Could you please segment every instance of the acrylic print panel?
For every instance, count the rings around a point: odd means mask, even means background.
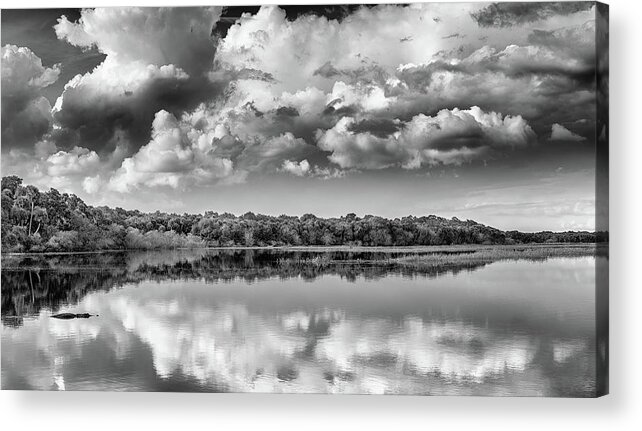
[[[164,391],[590,397],[608,392],[608,7],[594,2],[544,3],[439,3],[388,5],[48,9],[2,10],[2,390]]]

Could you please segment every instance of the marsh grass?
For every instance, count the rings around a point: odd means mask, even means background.
[[[594,244],[536,244],[534,245],[504,245],[482,246],[464,246],[431,252],[421,252],[392,259],[396,263],[403,266],[418,268],[425,266],[446,266],[450,264],[482,264],[505,260],[545,260],[551,258],[592,256],[603,255],[603,248]]]
[[[324,251],[353,251],[357,252],[370,251],[389,253],[393,255],[371,259],[365,258],[348,259],[344,258],[339,259],[333,258],[331,253],[323,254],[311,257],[289,258],[281,258],[277,261],[279,266],[299,265],[322,268],[334,265],[353,265],[399,267],[418,270],[439,267],[445,268],[453,266],[481,265],[504,260],[520,260],[543,261],[550,258],[569,258],[591,256],[608,256],[608,247],[591,243],[589,244],[539,244],[517,245],[468,245],[446,246],[396,247],[385,248],[357,247],[348,249],[343,247],[309,248],[319,252]]]
[[[334,262],[329,255],[325,254],[312,257],[303,257],[294,259],[292,258],[278,258],[277,262],[279,266],[302,265],[306,265],[320,267],[324,267]]]

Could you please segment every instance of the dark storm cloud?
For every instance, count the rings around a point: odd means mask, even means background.
[[[370,8],[375,7],[378,5],[362,4],[347,4],[345,5],[282,5],[281,8],[285,10],[287,19],[293,21],[306,16],[319,16],[327,18],[329,20],[336,20],[340,22],[361,8]]]
[[[597,71],[596,75],[597,83],[596,101],[598,113],[597,120],[598,133],[601,144],[599,148],[599,152],[608,152],[609,100],[609,24],[609,12],[608,5],[601,4],[596,7],[597,28],[596,37],[597,44],[596,48],[598,53],[597,60]],[[608,169],[608,158],[604,157],[600,162],[602,165],[605,160]]]
[[[276,110],[276,114],[277,116],[290,117],[295,117],[299,116],[299,113],[297,109],[293,107],[285,106],[281,106]]]
[[[533,46],[542,47],[550,50],[560,57],[565,57],[575,60],[576,64],[574,72],[568,73],[568,71],[557,71],[563,74],[567,72],[570,77],[588,84],[592,83],[595,77],[597,60],[596,56],[595,37],[595,33],[596,27],[594,22],[589,21],[581,26],[548,31],[535,29],[528,36],[528,43]]]
[[[50,107],[48,103],[37,102],[36,100],[18,99],[2,96],[2,113],[1,117],[2,127],[1,137],[3,150],[7,150],[15,147],[22,148],[30,148],[50,130],[51,122],[51,115],[49,112]]]
[[[316,70],[314,71],[313,75],[316,76],[321,76],[325,78],[331,78],[341,74],[341,72],[334,67],[331,62],[328,61],[323,65]]]
[[[349,131],[356,134],[361,133],[369,133],[377,137],[384,138],[389,136],[396,132],[401,128],[401,122],[384,118],[372,118],[370,119],[366,119],[350,124],[348,128]]]
[[[201,102],[216,99],[234,77],[232,72],[207,76],[213,68],[213,61],[216,49],[211,34],[220,14],[220,8],[109,8],[83,10],[81,19],[73,22],[63,15],[55,26],[56,35],[70,44],[85,49],[94,47],[106,55],[105,60],[94,70],[84,75],[78,75],[67,84],[54,109],[53,116],[60,128],[51,135],[58,147],[65,149],[78,145],[101,152],[111,152],[117,143],[116,135],[126,141],[129,149],[135,151],[149,141],[152,121],[156,112],[162,109],[177,115],[194,108]],[[251,69],[234,72],[247,78],[271,79],[265,73]]]
[[[551,31],[535,29],[528,37],[528,42],[535,45],[558,46],[564,46],[565,42],[556,36],[555,31],[551,30]]]
[[[441,151],[446,151],[457,150],[463,148],[476,149],[476,148],[490,145],[489,138],[485,136],[483,130],[479,127],[474,127],[472,128],[444,133],[431,140],[431,148]]]
[[[594,6],[594,2],[535,2],[531,3],[521,2],[510,2],[494,3],[478,11],[471,14],[473,18],[480,27],[509,27],[529,23],[546,19],[556,15],[567,15],[588,10]]]
[[[493,56],[480,63],[465,65],[459,64],[455,65],[443,62],[435,62],[425,66],[421,66],[412,70],[406,69],[397,75],[403,78],[404,82],[411,84],[415,87],[420,88],[431,83],[434,74],[438,72],[456,72],[472,76],[486,72],[500,72],[505,76],[511,78],[517,78],[531,75],[556,76],[561,76],[584,82],[593,80],[595,72],[595,66],[589,61],[571,67],[561,64],[531,63],[522,62],[508,63],[502,63],[497,56]]]
[[[396,94],[396,103],[390,109],[391,115],[403,121],[407,121],[419,113],[435,113],[438,109],[472,105],[476,105],[487,111],[501,112],[508,114],[520,114],[528,120],[537,135],[550,133],[550,124],[556,121],[570,122],[588,118],[594,118],[595,110],[595,93],[592,85],[563,76],[522,74],[510,77],[500,73],[487,71],[476,74],[470,74],[459,72],[446,72],[446,78],[454,90],[444,93],[432,90],[441,84],[444,74],[438,71],[438,79],[433,81],[430,76],[415,79],[406,91]],[[428,84],[421,85],[422,81]]]
[[[134,91],[128,90],[105,97],[99,93],[91,93],[84,87],[68,87],[61,97],[63,109],[54,110],[53,118],[61,128],[52,132],[52,138],[59,148],[68,149],[78,145],[101,152],[111,152],[118,143],[112,139],[119,132],[123,132],[121,139],[126,139],[130,150],[134,151],[149,141],[152,121],[156,112],[162,109],[177,115],[194,108],[203,101],[214,99],[224,93],[227,81],[212,82],[206,77],[191,79],[177,79],[173,77],[159,77],[148,82]]]
[[[352,106],[344,106],[339,108],[335,108],[329,105],[323,112],[324,115],[329,116],[333,116],[337,118],[337,119],[346,116],[354,116],[358,111],[359,113],[359,108]]]
[[[551,124],[557,122],[570,122],[593,117],[596,67],[594,34],[596,29],[591,21],[579,26],[571,26],[552,31],[533,31],[527,34],[528,45],[507,45],[503,50],[485,46],[472,52],[457,50],[437,53],[427,64],[405,66],[397,72],[397,77],[405,86],[395,86],[387,89],[387,93],[398,98],[398,118],[404,119],[421,112],[433,112],[437,109],[475,104],[487,110],[508,113],[519,113],[529,120],[534,130],[539,134],[550,134]],[[450,90],[446,92],[442,91],[444,81],[448,82]],[[583,132],[590,132],[585,126]]]
[[[572,45],[572,41],[562,39],[553,32],[546,32],[545,36],[540,32],[533,37],[534,42],[531,47],[510,46],[500,52],[489,48],[476,51],[468,57],[462,58],[453,63],[452,58],[432,61],[428,64],[406,68],[397,73],[397,77],[418,90],[432,83],[433,75],[440,72],[453,72],[473,76],[489,72],[498,72],[509,78],[517,78],[533,75],[540,75],[544,77],[557,76],[577,81],[585,86],[592,83],[595,73],[595,52],[580,45]],[[538,46],[544,49],[538,50]]]

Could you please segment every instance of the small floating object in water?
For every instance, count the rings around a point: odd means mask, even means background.
[[[56,314],[51,316],[52,318],[61,319],[65,319],[84,318],[88,318],[92,316],[97,316],[99,315],[94,315],[87,313],[76,314],[72,313],[59,313],[61,314]]]

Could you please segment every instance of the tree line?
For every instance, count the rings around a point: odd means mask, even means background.
[[[234,246],[403,246],[426,245],[547,243],[557,242],[588,243],[606,239],[605,235],[588,232],[545,232],[528,233],[513,231],[502,231],[470,220],[448,219],[436,216],[410,216],[392,219],[371,215],[359,217],[353,213],[333,218],[321,218],[311,214],[300,216],[269,216],[249,212],[240,216],[228,213],[208,211],[203,214],[180,214],[159,212],[148,213],[104,206],[90,206],[74,194],[61,193],[53,188],[45,192],[32,185],[23,185],[22,179],[16,176],[2,177],[1,194],[1,243],[3,252],[79,251]]]

